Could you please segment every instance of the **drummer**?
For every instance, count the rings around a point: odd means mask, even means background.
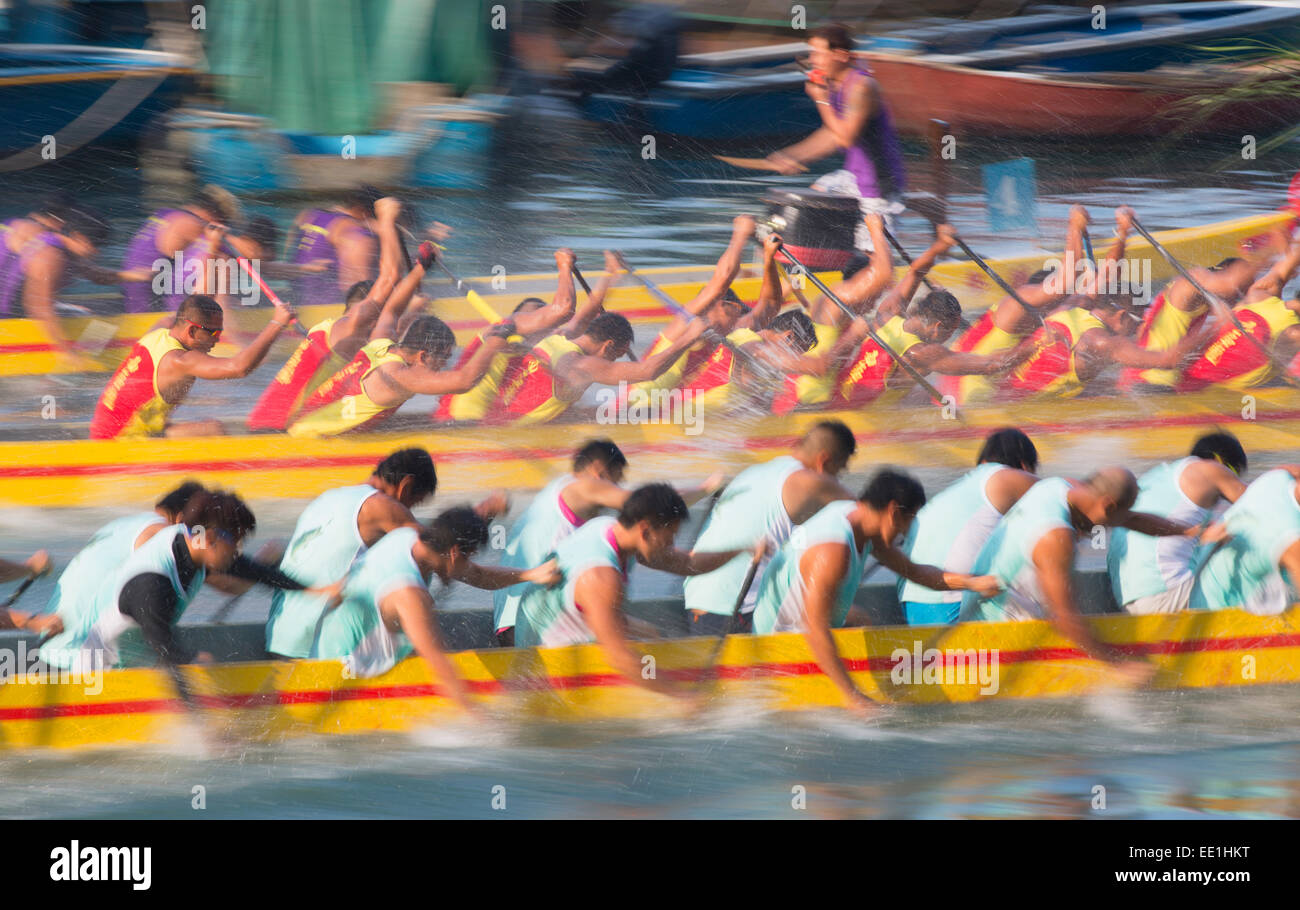
[[[858,197],[862,215],[878,214],[884,217],[887,229],[894,227],[890,217],[903,211],[901,196],[906,184],[900,143],[877,80],[853,55],[854,43],[851,31],[843,24],[830,24],[814,30],[809,39],[811,70],[805,89],[821,117],[822,126],[804,140],[772,153],[766,160],[781,174],[794,174],[806,170],[805,165],[842,150],[845,166],[818,179],[812,189]],[[870,252],[874,242],[864,224],[859,223],[854,244],[859,249]]]

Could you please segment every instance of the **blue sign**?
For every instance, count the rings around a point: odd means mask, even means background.
[[[983,166],[982,171],[990,228],[995,233],[1003,233],[1037,235],[1036,173],[1034,160],[1029,158],[1019,158]]]

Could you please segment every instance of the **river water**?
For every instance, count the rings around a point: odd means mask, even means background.
[[[141,750],[84,755],[0,755],[0,816],[189,817],[193,786],[207,787],[207,815],[226,817],[792,817],[1195,817],[1300,815],[1300,739],[1295,734],[1296,690],[1263,688],[893,710],[874,723],[857,723],[835,712],[764,716],[743,705],[715,705],[701,721],[482,730],[453,727],[410,734],[254,746],[236,758]],[[499,151],[492,185],[481,193],[419,200],[421,215],[451,223],[457,229],[449,253],[461,275],[549,270],[555,245],[574,246],[588,272],[596,272],[600,248],[621,247],[638,266],[709,262],[725,246],[730,219],[772,186],[799,186],[807,180],[749,175],[728,169],[691,149],[662,146],[657,160],[643,160],[639,143],[607,137],[538,99],[520,141]],[[1068,205],[1079,201],[1094,208],[1094,236],[1105,236],[1114,205],[1132,204],[1150,229],[1187,226],[1278,208],[1298,158],[1295,144],[1253,161],[1240,161],[1240,141],[1230,137],[1216,143],[1013,147],[960,144],[954,172],[953,220],[976,248],[990,255],[1058,245]],[[127,238],[147,213],[131,164],[106,157],[35,170],[7,194],[0,215],[20,214],[52,188],[73,190],[110,213],[118,233],[106,259],[116,261]],[[984,222],[979,165],[1021,154],[1037,158],[1040,237],[995,236]],[[55,511],[0,510],[3,554],[12,558],[46,546],[61,563],[115,510],[73,508]],[[50,387],[61,394],[61,405],[87,418],[104,379],[99,376],[6,380],[0,386],[7,403]],[[196,393],[186,416],[241,417],[278,364],[266,364],[253,378]],[[281,501],[256,504],[262,539],[288,536],[301,504]],[[1085,474],[1104,455],[1082,446],[1064,463],[1044,465],[1045,473]],[[645,571],[633,576],[635,596],[669,593],[676,582]],[[301,200],[252,206],[287,226]],[[266,598],[247,597],[232,620],[264,619]],[[482,598],[458,589],[439,603],[446,610],[482,605]],[[901,231],[905,245],[921,248],[925,225],[907,217]],[[954,477],[949,471],[918,471],[932,494]],[[220,601],[206,595],[187,617],[201,622]],[[26,595],[24,606],[41,603],[49,590],[48,580]],[[506,809],[490,808],[495,786],[506,787]],[[865,478],[869,453],[848,477],[853,485]],[[798,786],[806,791],[806,809],[791,808]],[[1094,809],[1096,786],[1105,787],[1106,809]],[[909,158],[921,171],[918,147]]]

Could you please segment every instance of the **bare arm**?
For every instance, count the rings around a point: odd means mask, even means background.
[[[582,514],[596,508],[620,510],[630,495],[630,491],[609,481],[594,477],[580,477],[564,488],[561,495],[567,505],[577,514]]]
[[[1047,533],[1034,547],[1033,558],[1051,622],[1063,635],[1079,644],[1090,655],[1102,661],[1114,661],[1119,653],[1112,647],[1097,640],[1078,611],[1073,590],[1071,572],[1074,550],[1074,537],[1068,529],[1060,528]]]
[[[583,334],[590,322],[604,310],[603,303],[610,289],[617,281],[623,270],[616,257],[612,251],[604,251],[605,271],[594,287],[584,303],[576,311],[572,319],[558,331],[569,338],[575,338]]]
[[[549,306],[540,308],[532,312],[515,314],[516,329],[520,335],[529,336],[542,333],[549,333],[558,326],[572,319],[575,315],[576,299],[573,276],[574,254],[567,248],[556,251],[555,256],[558,272],[557,289]]]
[[[399,276],[399,240],[395,224],[402,205],[390,196],[376,201],[377,217],[376,227],[380,242],[379,272],[366,298],[351,307],[330,327],[330,345],[339,356],[351,359],[369,336],[381,314],[383,304],[391,295]]]
[[[458,394],[466,392],[473,388],[487,371],[493,356],[501,351],[507,341],[499,335],[489,335],[470,359],[460,367],[430,374],[423,372],[417,373],[409,368],[399,370],[392,374],[385,372],[382,367],[374,374],[390,389],[408,396],[418,394],[429,395]],[[392,395],[379,396],[372,395],[373,400],[382,405],[392,400]]]
[[[993,576],[974,576],[963,573],[947,572],[938,567],[913,563],[905,554],[893,547],[873,547],[873,554],[882,565],[904,578],[926,587],[936,590],[971,590],[979,592],[983,596],[994,596],[999,589]]]
[[[772,153],[767,158],[779,166],[793,163],[793,168],[786,166],[781,169],[783,173],[795,173],[802,169],[804,163],[819,160],[840,151],[841,146],[835,133],[823,125],[803,140]]]
[[[895,316],[905,313],[910,302],[917,292],[923,280],[940,256],[947,252],[955,243],[955,232],[951,225],[941,224],[936,227],[936,239],[922,254],[914,258],[900,282],[886,294],[876,309],[877,324],[882,324]]]
[[[597,356],[571,355],[563,359],[570,362],[558,373],[577,373],[591,381],[615,386],[621,381],[632,383],[653,380],[668,370],[681,354],[690,348],[703,332],[705,326],[701,320],[695,319],[674,343],[655,354],[636,362],[613,362]]]
[[[769,234],[763,242],[763,274],[758,299],[754,307],[737,322],[737,327],[746,328],[757,331],[766,328],[779,312],[783,304],[782,281],[779,267],[775,259],[781,240],[778,234]]]
[[[622,604],[624,594],[622,580],[618,572],[611,567],[597,567],[584,572],[575,584],[574,597],[582,609],[584,619],[595,635],[606,659],[617,672],[635,685],[666,695],[685,695],[685,690],[654,675],[648,679],[643,676],[640,655],[631,646],[628,640],[625,620],[618,605]]]
[[[211,380],[222,380],[246,377],[261,364],[276,339],[291,319],[282,308],[277,307],[271,320],[250,344],[231,357],[218,357],[196,350],[173,352],[165,356],[159,367],[159,384],[166,387],[187,376]]]
[[[723,294],[735,279],[739,271],[744,248],[754,231],[754,219],[746,215],[740,215],[733,219],[733,232],[727,248],[718,260],[710,279],[685,308],[694,316],[699,316],[719,297]],[[687,321],[678,315],[663,332],[667,338],[673,339],[686,328]]]
[[[893,265],[889,245],[884,235],[884,221],[879,215],[872,214],[864,217],[874,246],[868,267],[859,271],[848,280],[839,282],[832,290],[837,297],[856,313],[863,313],[868,309],[868,305],[887,287],[893,276]]]
[[[469,691],[443,646],[437,626],[432,598],[427,590],[408,587],[391,592],[379,606],[384,621],[396,621],[416,652],[428,665],[434,678],[443,686],[451,699],[464,710],[473,711],[474,706],[469,697]]]
[[[58,278],[64,266],[66,254],[62,251],[48,246],[31,258],[23,292],[23,307],[27,317],[40,322],[50,340],[62,350],[71,353],[76,350],[65,334],[55,311],[55,297],[59,286]]]
[[[849,570],[849,548],[842,544],[825,543],[810,547],[800,558],[799,570],[803,578],[806,590],[803,634],[820,669],[842,694],[847,705],[862,708],[869,706],[870,702],[857,688],[838,654],[831,627],[836,589]]]
[[[46,550],[40,550],[34,554],[22,563],[16,563],[0,559],[0,583],[7,582],[31,576],[37,576],[51,569],[51,562]]]
[[[1198,527],[1194,525],[1189,525],[1152,514],[1143,512],[1130,512],[1120,521],[1116,523],[1120,526],[1150,536],[1193,536],[1199,533]]]
[[[724,565],[736,556],[747,551],[742,549],[726,551],[706,552],[688,552],[675,548],[669,548],[652,561],[642,561],[648,567],[680,576],[694,576],[711,572]]]
[[[552,559],[536,567],[525,569],[518,569],[495,566],[484,566],[471,561],[466,562],[461,570],[453,577],[475,588],[483,590],[496,590],[525,582],[546,585],[558,582],[561,578],[556,561]]]
[[[912,347],[904,357],[923,375],[930,372],[936,372],[946,375],[987,375],[1003,371],[1008,368],[1008,358],[1005,351],[992,355],[987,355],[965,352],[955,352],[940,344],[924,343]]]
[[[1300,240],[1290,244],[1282,257],[1260,278],[1252,284],[1245,298],[1246,302],[1252,303],[1275,296],[1281,296],[1284,287],[1290,280],[1300,266]]]

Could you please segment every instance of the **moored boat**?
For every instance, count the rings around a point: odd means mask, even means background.
[[[1047,621],[936,626],[851,628],[835,632],[837,648],[857,686],[877,702],[918,705],[1012,698],[1052,698],[1085,695],[1105,687],[1106,672]],[[412,657],[377,679],[346,678],[339,661],[270,662],[261,660],[184,668],[188,683],[209,722],[232,738],[269,742],[295,736],[415,730],[456,718],[456,712],[421,660]],[[168,673],[152,669],[112,670],[73,680],[27,674],[26,641],[19,650],[6,652],[10,671],[0,689],[0,749],[117,747],[192,742],[193,728]],[[1145,616],[1100,616],[1087,619],[1096,635],[1131,657],[1149,659],[1159,668],[1150,685],[1159,690],[1300,683],[1300,605],[1281,615],[1260,616],[1234,610]],[[517,722],[639,720],[681,715],[678,706],[622,679],[605,661],[597,645],[547,649],[481,649],[456,652],[451,658],[475,698],[495,713]],[[802,635],[730,636],[712,662],[713,638],[656,641],[639,645],[653,659],[658,677],[700,685],[716,705],[739,699],[752,713],[830,708],[840,703],[839,692],[819,669]]]
[[[1196,134],[1290,124],[1300,109],[1294,99],[1278,93],[1255,100],[1240,97],[1211,120],[1190,123],[1186,110],[1175,106],[1210,93],[1224,91],[1261,72],[1236,65],[1268,46],[1287,47],[1300,38],[1300,9],[1281,3],[1199,2],[1151,4],[1125,8],[1053,10],[984,21],[954,21],[858,38],[857,49],[877,77],[900,131],[923,136],[930,118],[944,119],[963,135],[1057,134],[1078,136],[1161,135],[1177,124]],[[643,97],[617,93],[591,93],[578,99],[589,119],[705,140],[771,138],[812,131],[821,121],[803,94],[804,75],[793,63],[807,45],[791,43],[683,57],[672,75]]]
[[[1155,232],[1154,236],[1174,255],[1186,263],[1213,263],[1239,253],[1240,247],[1266,242],[1271,232],[1294,219],[1291,213],[1275,212],[1200,225],[1196,227]],[[113,315],[112,309],[121,307],[118,297],[95,296],[76,300],[89,314],[65,320],[67,335],[100,352],[93,360],[98,370],[113,371],[128,349],[160,319],[162,314]],[[26,319],[0,319],[0,377],[71,372],[72,364],[53,347],[40,323]],[[939,263],[930,274],[931,279],[953,290],[967,312],[980,312],[997,302],[1004,294],[972,261],[952,260]],[[508,292],[492,293],[493,278],[470,279],[497,313],[508,314],[524,296],[553,294],[554,274],[511,275]],[[636,325],[667,322],[671,315],[649,294],[626,279],[607,296],[606,309],[623,314]],[[708,279],[712,267],[640,269],[677,302],[689,302]],[[462,296],[434,299],[430,308],[448,323],[463,345],[487,324]],[[989,260],[989,264],[1006,280],[1019,285],[1051,257],[1042,252]],[[1127,257],[1150,261],[1152,282],[1160,283],[1172,277],[1173,271],[1161,257],[1153,255],[1147,242],[1136,237],[1127,244]],[[238,308],[236,330],[247,332],[259,331],[267,317],[265,308]],[[733,287],[741,297],[750,301],[757,296],[760,280],[757,270],[747,265]],[[299,320],[307,326],[340,313],[340,306],[302,307]],[[287,332],[281,346],[285,356],[297,340]],[[839,273],[823,273],[824,280],[835,281]],[[1097,238],[1098,249],[1107,243]]]

